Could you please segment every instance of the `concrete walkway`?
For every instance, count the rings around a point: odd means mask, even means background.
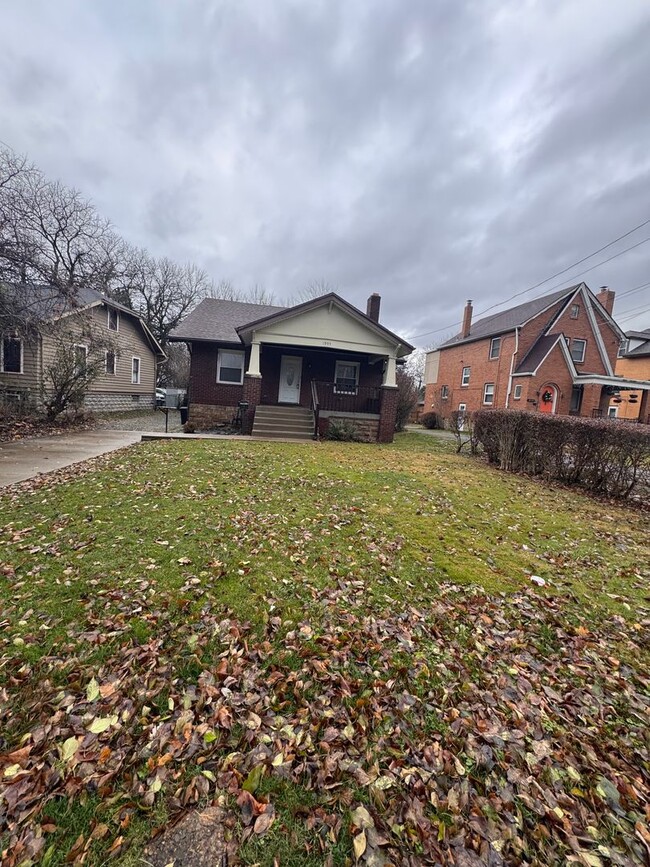
[[[36,438],[27,438],[13,442],[0,443],[0,487],[31,478],[43,473],[54,471],[75,463],[86,460],[140,441],[142,433],[135,431],[120,431],[94,430],[64,435]]]

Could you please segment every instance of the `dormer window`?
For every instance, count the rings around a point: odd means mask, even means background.
[[[580,305],[578,304],[573,304],[570,309],[570,318],[573,319],[578,319],[579,317],[580,309]]]

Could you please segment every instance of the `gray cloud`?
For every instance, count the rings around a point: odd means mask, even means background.
[[[632,0],[613,9],[609,0],[574,0],[542,4],[512,0],[409,0],[312,0],[193,2],[182,4],[34,0],[5,6],[0,57],[0,137],[28,155],[48,173],[84,190],[130,241],[181,261],[192,260],[243,288],[258,282],[285,298],[313,280],[325,280],[360,307],[371,290],[383,294],[383,321],[409,336],[433,331],[415,342],[425,345],[450,333],[466,297],[473,297],[479,311],[565,267],[650,216],[650,117],[648,110],[650,11],[645,0]],[[648,243],[584,277],[593,288],[605,283],[622,291],[649,280]],[[650,291],[622,297],[615,311],[621,316],[650,299]],[[621,322],[625,328],[650,326],[650,312]],[[649,235],[648,227],[608,253]]]

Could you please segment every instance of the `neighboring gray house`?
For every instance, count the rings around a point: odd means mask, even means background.
[[[64,302],[48,286],[4,285],[3,290],[14,294],[17,312],[24,311],[25,322],[38,322],[37,328],[25,329],[0,335],[0,394],[3,404],[38,407],[47,384],[47,372],[63,339],[82,364],[89,351],[89,334],[101,341],[103,356],[101,373],[90,386],[84,404],[87,409],[102,411],[119,411],[155,407],[156,367],[165,357],[164,352],[144,322],[138,314],[91,289],[80,289],[74,303]]]

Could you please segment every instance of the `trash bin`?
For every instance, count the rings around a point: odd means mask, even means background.
[[[179,406],[181,424],[183,425],[188,422],[189,407],[187,406]]]
[[[240,428],[243,426],[244,419],[249,405],[249,401],[240,401],[238,405],[237,423]]]

